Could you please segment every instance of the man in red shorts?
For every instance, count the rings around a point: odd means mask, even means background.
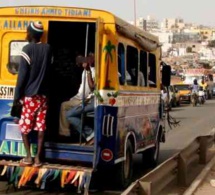
[[[28,134],[33,130],[38,131],[38,146],[37,153],[34,160],[34,166],[41,166],[41,153],[43,145],[44,135],[44,131],[46,128],[46,122],[45,120],[47,108],[48,82],[49,84],[48,77],[51,61],[51,50],[49,45],[40,42],[42,36],[44,31],[43,26],[40,21],[30,23],[27,29],[27,40],[30,43],[23,47],[21,54],[21,57],[18,78],[15,92],[14,103],[22,102],[23,106],[19,123],[22,135],[23,142],[26,150],[27,156],[20,162],[25,165],[29,165],[33,164],[32,154],[31,154]]]

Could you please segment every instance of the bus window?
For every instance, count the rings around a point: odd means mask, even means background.
[[[7,67],[8,71],[12,74],[17,74],[18,72],[20,60],[21,52],[23,47],[27,44],[29,43],[25,41],[11,41],[10,44],[9,61],[7,65]]]
[[[147,52],[141,50],[140,53],[140,71],[138,77],[139,75],[138,80],[138,85],[141,86],[147,86],[147,66],[148,62],[147,64],[148,59]]]
[[[138,50],[136,48],[129,46],[127,48],[126,60],[127,58],[126,75],[126,81],[128,85],[137,86],[138,74],[137,75],[138,71]]]
[[[120,85],[124,85],[125,83],[125,49],[123,44],[121,43],[119,43],[118,48],[118,69],[119,81]]]
[[[152,87],[156,87],[156,56],[153,54],[149,53],[149,86]]]

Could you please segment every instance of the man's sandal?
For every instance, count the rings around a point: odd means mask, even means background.
[[[20,166],[29,166],[33,165],[33,160],[29,161],[26,160],[26,158],[23,158],[20,162]]]

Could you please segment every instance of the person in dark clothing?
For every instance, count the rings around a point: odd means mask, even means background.
[[[35,130],[38,131],[38,146],[37,153],[34,160],[34,166],[41,166],[41,153],[43,145],[44,135],[44,130],[46,129],[45,116],[46,118],[47,107],[48,83],[49,83],[48,78],[51,62],[51,50],[49,45],[41,43],[40,41],[43,34],[43,26],[41,22],[37,21],[30,24],[27,29],[27,37],[26,39],[30,42],[23,49],[21,53],[21,57],[18,78],[16,87],[15,92],[14,102],[22,102],[23,105],[21,115],[19,122],[22,137],[27,154],[27,156],[20,162],[25,165],[29,165],[33,164],[33,161],[30,149],[30,145],[28,135],[31,130]]]

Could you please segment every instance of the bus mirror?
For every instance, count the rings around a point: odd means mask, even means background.
[[[171,66],[167,65],[165,65],[164,67],[163,65],[162,72],[162,84],[167,87],[170,86],[171,76]]]

